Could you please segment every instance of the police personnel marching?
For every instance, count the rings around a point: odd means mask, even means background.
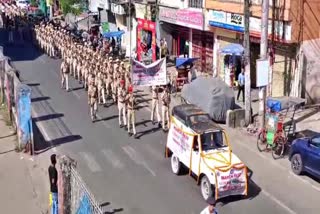
[[[94,48],[89,43],[83,43],[73,38],[69,32],[61,27],[46,23],[42,23],[39,25],[35,26],[35,37],[39,48],[50,56],[54,57],[58,56],[62,58],[60,70],[61,76],[61,87],[69,91],[69,77],[71,77],[82,85],[87,91],[91,122],[95,122],[97,118],[98,104],[106,105],[111,99],[113,104],[117,104],[119,124],[120,128],[125,128],[130,136],[138,139],[135,125],[137,104],[133,90],[131,75],[131,67],[122,60],[111,56],[102,49]],[[159,128],[162,126],[163,131],[167,131],[169,127],[169,119],[170,95],[168,85],[160,94],[160,86],[152,86],[151,120],[153,124],[157,123]],[[160,114],[160,101],[161,103],[161,117]]]

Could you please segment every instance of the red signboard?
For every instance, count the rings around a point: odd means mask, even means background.
[[[148,52],[148,46],[147,41],[144,40],[144,32],[151,32],[151,43],[152,57],[152,61],[156,61],[156,23],[151,21],[142,19],[138,19],[137,32],[137,56],[139,61],[143,60],[142,59],[142,55],[145,54],[145,56]]]

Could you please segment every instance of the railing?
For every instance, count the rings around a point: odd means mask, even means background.
[[[196,8],[202,8],[203,6],[203,0],[189,0],[189,7]]]
[[[63,157],[59,157],[59,171],[60,179],[59,194],[60,208],[60,213],[65,214],[85,213],[88,214],[104,214],[100,206],[95,199],[92,193],[88,189],[79,174],[76,170],[76,162],[70,158],[66,156],[61,156]]]

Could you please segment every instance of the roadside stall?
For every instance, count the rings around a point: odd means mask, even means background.
[[[126,32],[122,30],[120,31],[104,32],[103,34],[103,38],[108,39],[110,43],[110,39],[111,40],[112,53],[114,55],[121,55],[121,42],[117,42],[117,41],[121,41],[121,36]],[[112,40],[115,43],[113,44],[112,44]],[[114,46],[113,48],[112,45]],[[115,38],[117,39],[114,39]]]
[[[240,72],[241,72],[242,62],[242,57],[244,52],[244,48],[239,44],[230,44],[225,46],[220,50],[220,54],[224,57],[223,64],[223,68],[221,74],[220,72],[220,76],[225,82],[228,86],[232,87],[236,85],[236,81]]]
[[[166,147],[166,157],[171,157],[171,169],[174,174],[179,174],[184,166],[189,170],[189,175],[195,175],[196,179],[200,186],[202,197],[206,200],[213,196],[218,199],[233,195],[247,195],[248,182],[247,177],[247,166],[233,153],[226,134],[224,130],[211,121],[209,115],[204,112],[199,108],[194,105],[186,104],[182,105],[176,106],[172,109],[172,114],[170,128],[168,135]]]
[[[182,89],[183,85],[189,82],[188,79],[188,75],[192,67],[193,63],[199,59],[200,58],[176,58],[176,72],[171,73],[170,76],[172,89],[171,92],[174,95],[176,95],[176,92]]]

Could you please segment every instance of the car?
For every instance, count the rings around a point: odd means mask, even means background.
[[[190,175],[192,175],[200,186],[201,193],[204,200],[208,200],[208,198],[213,197],[217,199],[233,195],[239,195],[243,196],[247,195],[248,184],[247,173],[247,166],[233,153],[225,130],[212,121],[209,115],[196,106],[191,104],[183,104],[173,107],[170,128],[168,134],[165,153],[167,158],[171,157],[171,169],[174,174],[179,175],[183,169],[187,169]]]
[[[24,9],[28,9],[28,8],[30,4],[31,3],[27,0],[20,0],[16,1],[16,4],[19,8]]]
[[[306,172],[319,179],[320,179],[320,135],[316,135],[318,136],[311,137],[299,138],[294,140],[291,146],[289,154],[289,159],[291,162],[291,166],[292,170],[295,174],[299,175],[305,172]]]

